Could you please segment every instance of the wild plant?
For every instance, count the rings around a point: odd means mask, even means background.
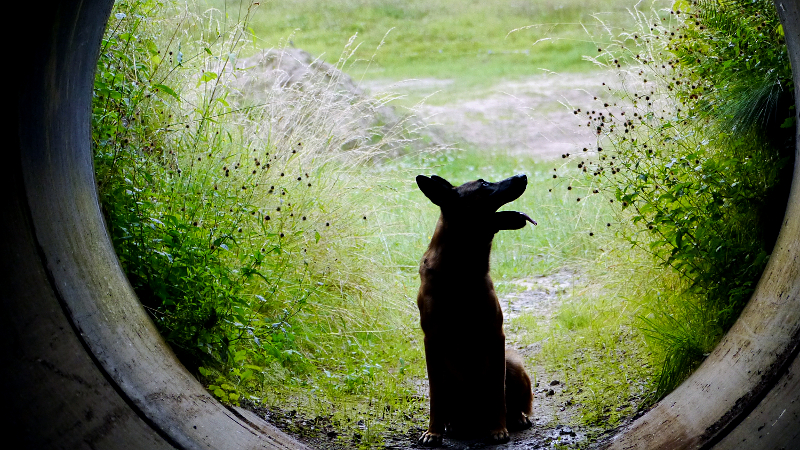
[[[788,184],[793,131],[790,74],[781,30],[771,2],[725,2],[676,2],[671,9],[644,11],[630,10],[638,26],[633,30],[619,34],[607,48],[600,48],[592,61],[617,73],[617,79],[606,84],[606,95],[596,100],[595,110],[574,110],[598,136],[597,146],[570,159],[585,175],[578,190],[588,195],[604,195],[616,211],[616,219],[607,225],[617,236],[650,254],[658,265],[672,269],[686,283],[677,295],[656,296],[641,318],[641,327],[664,353],[655,398],[661,398],[683,380],[710,351],[724,332],[731,326],[749,298],[768,259],[783,216]]]
[[[93,136],[98,186],[109,232],[129,281],[165,338],[187,367],[208,383],[209,389],[224,402],[282,401],[302,391],[301,406],[312,405],[331,414],[363,414],[372,400],[403,406],[387,415],[393,417],[413,411],[417,400],[408,400],[414,389],[406,377],[420,366],[415,350],[388,351],[394,344],[415,338],[408,312],[413,305],[403,287],[391,280],[397,268],[385,243],[396,200],[390,194],[398,173],[376,167],[387,157],[418,149],[416,123],[407,115],[387,125],[373,118],[393,95],[375,98],[342,89],[342,68],[355,54],[357,43],[350,41],[336,65],[309,71],[299,83],[288,83],[281,72],[254,102],[240,83],[252,75],[240,58],[248,37],[246,24],[256,4],[249,5],[233,25],[218,10],[194,11],[192,5],[146,0],[117,2],[103,42],[95,85]],[[358,404],[358,410],[344,408],[341,403]],[[289,59],[292,52],[277,52]]]

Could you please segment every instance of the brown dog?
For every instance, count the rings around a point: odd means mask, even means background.
[[[523,228],[527,222],[536,223],[525,214],[512,211],[496,212],[501,206],[518,198],[526,190],[527,180],[526,175],[518,175],[496,183],[477,180],[455,187],[441,177],[419,175],[416,179],[419,189],[442,210],[433,236],[420,264],[421,285],[417,296],[424,338],[430,394],[430,422],[428,430],[419,438],[419,444],[427,446],[441,445],[444,433],[463,438],[484,437],[495,444],[509,441],[508,429],[517,430],[532,426],[529,417],[532,406],[531,382],[518,357],[513,351],[505,349],[505,338],[502,327],[503,315],[489,275],[489,257],[494,234],[501,230],[514,230]]]

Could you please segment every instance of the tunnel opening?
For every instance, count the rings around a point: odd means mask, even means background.
[[[31,286],[37,284],[30,281],[30,277],[26,278],[11,276],[22,273],[18,267],[13,267],[16,265],[23,266],[23,263],[40,264],[40,269],[36,270],[31,270],[24,272],[29,274],[44,273],[51,273],[49,281],[38,281],[37,283],[43,288],[44,292],[40,292],[36,296],[43,299],[52,298],[55,292],[64,299],[65,308],[56,308],[55,314],[59,313],[68,315],[72,317],[75,324],[74,328],[68,328],[68,333],[70,329],[77,330],[84,336],[78,340],[82,339],[89,352],[94,353],[95,357],[90,362],[86,363],[87,367],[94,367],[103,366],[100,371],[107,374],[105,383],[117,383],[124,395],[129,397],[129,401],[137,405],[141,409],[133,413],[130,420],[137,423],[135,417],[144,415],[150,418],[150,425],[146,422],[143,429],[140,425],[128,427],[127,432],[120,427],[109,430],[110,434],[123,432],[134,433],[138,433],[139,439],[144,439],[140,436],[147,434],[144,430],[153,424],[161,428],[162,433],[176,434],[178,436],[174,438],[173,445],[189,447],[195,447],[199,443],[222,449],[222,445],[232,445],[229,440],[228,444],[216,443],[218,444],[209,443],[215,439],[207,434],[209,429],[213,429],[220,430],[225,428],[224,422],[227,420],[235,422],[239,422],[236,426],[242,427],[244,423],[249,429],[258,430],[261,426],[258,422],[250,419],[243,412],[239,412],[238,416],[234,414],[235,418],[232,417],[225,412],[231,410],[218,409],[216,413],[211,413],[201,418],[199,427],[202,431],[205,423],[206,434],[204,438],[201,432],[194,432],[191,430],[197,430],[198,425],[191,425],[192,420],[196,419],[204,414],[197,414],[196,410],[189,416],[184,416],[182,420],[176,422],[173,414],[177,411],[186,411],[190,406],[186,403],[181,404],[182,400],[192,403],[214,404],[213,400],[209,400],[203,394],[198,392],[198,387],[192,381],[181,376],[181,371],[179,366],[175,366],[171,359],[169,352],[164,353],[161,349],[154,351],[153,348],[159,348],[163,343],[159,344],[159,339],[155,339],[140,347],[138,343],[141,343],[142,333],[148,336],[154,331],[146,326],[147,320],[139,322],[144,316],[134,308],[121,311],[126,320],[135,322],[139,328],[130,334],[125,334],[121,337],[115,335],[106,331],[110,322],[115,331],[121,330],[113,321],[99,324],[93,321],[98,317],[109,317],[108,311],[112,310],[102,303],[102,297],[109,295],[109,279],[116,280],[112,285],[119,286],[123,286],[119,293],[115,292],[116,300],[123,298],[132,298],[135,305],[135,297],[131,295],[129,288],[124,288],[125,285],[124,278],[120,278],[118,274],[112,270],[111,272],[98,267],[108,267],[117,268],[113,257],[100,261],[95,260],[95,265],[89,262],[92,258],[81,259],[80,256],[93,252],[94,254],[89,256],[96,257],[101,254],[113,255],[113,251],[109,249],[108,245],[98,247],[91,239],[87,240],[79,238],[88,236],[86,231],[92,229],[86,227],[87,218],[95,217],[87,222],[94,222],[94,230],[101,230],[100,222],[96,220],[98,216],[96,205],[96,200],[92,201],[92,195],[82,197],[81,176],[74,177],[75,172],[68,173],[67,183],[60,184],[55,183],[62,188],[64,196],[72,200],[65,202],[60,198],[56,198],[48,207],[58,206],[59,202],[77,206],[77,210],[72,214],[64,213],[56,208],[54,210],[64,214],[57,217],[57,220],[49,220],[42,217],[42,206],[41,199],[48,198],[47,194],[40,192],[50,192],[47,187],[53,185],[52,181],[61,181],[65,179],[59,176],[55,173],[64,168],[80,167],[82,163],[84,168],[87,161],[86,154],[86,149],[84,148],[79,164],[74,163],[74,153],[64,150],[54,153],[48,153],[51,149],[44,145],[31,145],[30,136],[23,136],[20,148],[34,148],[45,149],[45,153],[24,153],[22,160],[23,176],[14,180],[16,187],[14,191],[19,193],[16,198],[20,199],[22,207],[10,208],[11,211],[21,210],[29,212],[26,220],[24,212],[21,219],[16,219],[17,216],[13,216],[15,219],[4,225],[10,230],[17,233],[7,233],[8,236],[20,236],[18,231],[26,229],[33,230],[28,236],[28,241],[22,240],[19,242],[35,242],[38,246],[39,251],[20,250],[16,246],[13,255],[28,254],[34,255],[27,259],[18,258],[13,260],[13,264],[8,266],[8,270],[6,274],[12,282],[9,283],[9,286],[20,288],[11,291],[14,295],[4,298],[8,305],[13,306],[12,300],[20,298],[30,298]],[[778,275],[770,278],[769,271],[765,277],[766,281],[762,280],[762,286],[759,288],[763,291],[772,289],[776,290],[766,304],[771,307],[764,310],[776,311],[780,307],[790,308],[792,300],[797,299],[791,287],[794,280],[790,264],[783,264],[772,262],[771,267],[775,270],[779,270]],[[708,438],[691,434],[697,430],[697,426],[693,427],[682,420],[679,420],[672,423],[677,423],[677,429],[662,429],[665,435],[671,439],[678,439],[688,436],[691,438],[683,443],[689,442],[690,445]],[[144,377],[140,377],[135,373],[136,369],[135,364],[132,365],[130,361],[135,360],[129,355],[124,355],[125,351],[116,347],[125,347],[116,343],[128,343],[128,347],[139,347],[133,349],[133,355],[137,355],[141,358],[140,361],[149,361],[147,362],[154,365],[145,369],[151,376],[151,378]],[[791,323],[787,327],[786,323],[782,323],[778,325],[785,335],[790,336],[788,342],[779,342],[776,344],[765,338],[768,342],[755,340],[762,349],[771,345],[786,348],[796,345],[796,339],[792,340],[791,336],[794,336]],[[739,348],[748,348],[746,344],[751,341],[744,342],[730,343],[739,336],[752,335],[753,331],[753,326],[749,326],[745,323],[744,328],[735,326],[734,329],[738,334],[735,333],[729,337],[731,341],[726,341],[721,344],[722,349],[726,345],[739,346]],[[620,439],[637,439],[636,433],[644,433],[639,436],[646,435],[647,423],[654,423],[648,422],[647,415],[643,420]],[[774,330],[762,331],[768,327],[762,326],[769,321],[767,319],[750,322],[750,325],[757,325],[755,328],[767,337],[772,337],[782,335]],[[18,365],[17,367],[26,367],[26,370],[38,370],[37,367],[49,367],[45,363],[50,358],[34,358],[27,360],[23,359],[22,361],[36,361],[37,364],[26,363]],[[782,258],[785,262],[786,254],[792,251],[791,244],[786,244],[786,239],[782,240],[779,239],[777,246],[777,258]],[[683,393],[679,392],[674,393],[673,398],[683,401],[689,396],[686,392],[691,393],[692,386],[700,386],[702,383],[690,380],[688,386],[684,389]],[[39,157],[44,154],[55,156],[54,162],[51,162],[51,166],[45,165],[36,167],[36,170],[31,170],[33,166],[40,161]],[[793,383],[782,384],[777,382],[759,384],[761,390],[781,386],[785,389],[789,389],[790,394]],[[774,366],[783,368],[770,373],[777,377],[791,375],[791,367],[786,368],[786,364],[780,364]],[[742,424],[748,423],[751,415],[765,413],[756,405],[750,411],[746,408],[743,410],[749,413],[748,417],[742,420]],[[780,402],[786,398],[774,398],[767,392],[763,397],[757,397],[766,405],[770,402]],[[766,353],[782,358],[791,358],[794,353],[790,352],[772,351],[767,350]],[[69,20],[64,20],[65,17],[69,17],[70,9],[66,7],[58,11],[65,15],[59,16],[63,23],[69,23]],[[715,413],[714,407],[705,409],[696,407],[688,409],[695,413],[702,410],[705,412],[712,411],[708,414],[714,415]],[[70,241],[65,248],[64,243],[60,242],[58,236],[65,236],[65,235],[77,240]],[[46,392],[48,388],[41,386],[35,388],[27,387],[27,392]],[[19,378],[14,378],[12,385],[17,386],[24,386],[26,381]],[[747,363],[762,367],[768,366],[763,360],[754,362],[750,359]],[[15,404],[19,406],[22,411],[30,411],[31,406],[26,406],[15,399]],[[15,361],[20,361],[20,352],[24,353],[24,350],[17,350],[10,360]],[[704,367],[711,367],[712,372],[716,363],[721,368],[724,364],[716,361],[712,363],[707,362]],[[93,415],[82,411],[81,413],[87,422],[90,423]],[[80,246],[75,243],[87,242],[86,247],[83,252],[75,251],[76,248],[80,250]],[[70,372],[58,371],[50,369],[43,371],[47,373],[65,374]],[[29,116],[25,116],[21,121],[30,120],[26,124],[33,129],[38,125],[32,125]],[[173,382],[165,382],[164,374],[168,374],[174,376]],[[255,436],[264,436],[272,434],[262,431],[251,433]],[[54,382],[52,385],[56,391],[64,386],[58,382]],[[784,14],[797,14],[789,5],[788,13],[784,6]],[[85,298],[90,300],[85,304],[81,304],[81,301],[76,301],[75,298]],[[772,436],[777,438],[791,436],[791,434],[782,434],[779,433]],[[27,414],[22,414],[18,420],[25,421],[25,417],[33,416],[29,413]],[[70,267],[63,269],[58,266],[63,263],[65,264],[72,263]],[[84,90],[86,92],[87,76],[82,79]],[[183,396],[174,397],[169,393],[180,392]],[[183,380],[178,384],[185,383],[180,386],[176,386],[174,379]],[[741,396],[742,402],[747,403],[749,398],[746,396]],[[68,119],[58,125],[60,126],[55,128],[57,130],[65,123],[70,123]],[[19,341],[19,339],[12,336],[9,337],[11,342]],[[10,333],[16,327],[10,326],[5,331]],[[79,138],[82,135],[85,140],[86,132],[84,124],[83,135],[78,133]],[[58,82],[53,85],[47,85],[45,82],[46,87],[59,87]],[[69,432],[64,432],[62,428],[60,435],[69,436]],[[66,364],[62,363],[61,367],[67,367],[74,362],[70,362]],[[747,385],[747,379],[742,382],[742,380],[737,380],[743,385]],[[58,169],[54,171],[48,171],[48,167],[54,167]],[[231,434],[221,432],[220,436],[231,436]],[[148,437],[154,441],[147,441],[153,444],[158,438]],[[115,394],[107,394],[112,397],[120,395],[119,391]],[[18,336],[23,336],[26,331],[19,331]],[[94,437],[100,439],[108,434],[102,436],[95,434]],[[782,315],[781,318],[784,322],[787,320],[787,316]],[[33,86],[36,82],[28,82],[27,86]],[[75,267],[81,268],[81,270],[75,271],[70,270]],[[730,435],[733,436],[735,430],[728,430]],[[732,389],[736,390],[737,386],[734,381]],[[720,356],[715,353],[710,360]],[[37,350],[32,353],[38,353],[43,354],[41,350]],[[22,429],[30,430],[30,424]],[[98,314],[98,305],[103,314]],[[723,438],[717,438],[717,441],[724,442]],[[253,445],[258,445],[259,440],[255,440]],[[788,322],[792,322],[791,321],[791,315],[788,315]],[[4,245],[9,246],[10,241],[6,241]],[[727,416],[721,415],[722,422]],[[17,188],[21,185],[25,187],[21,190]],[[726,387],[722,382],[722,388],[730,388],[730,386]],[[769,413],[772,408],[767,408],[766,413]],[[30,103],[24,107],[30,109]],[[49,286],[52,292],[46,292]],[[35,437],[37,433],[32,431],[32,435]],[[786,225],[783,232],[786,236]],[[54,412],[53,415],[57,415],[61,412]],[[792,217],[790,212],[786,217]],[[158,391],[159,386],[164,391]],[[783,6],[779,5],[780,12]],[[45,308],[41,311],[50,311]],[[21,348],[30,348],[23,345]],[[763,375],[766,377],[769,370]],[[21,388],[20,393],[26,390]],[[63,118],[66,116],[62,115],[58,118]],[[123,327],[122,332],[127,333]],[[48,376],[39,374],[44,378]],[[759,297],[758,291],[755,298]],[[698,422],[703,424],[703,419]],[[86,432],[86,427],[81,431]],[[51,225],[57,222],[57,226]],[[80,257],[76,260],[76,254]],[[133,346],[129,343],[137,343]],[[694,378],[702,377],[702,374]],[[72,411],[74,415],[77,409]],[[247,436],[241,439],[247,440]],[[777,296],[778,302],[774,301]],[[180,422],[186,421],[185,425]],[[70,42],[68,38],[64,41]],[[118,321],[120,316],[116,315]],[[89,70],[84,67],[84,71]],[[91,231],[87,231],[90,236]],[[682,404],[679,400],[677,404]],[[156,353],[157,357],[152,356]],[[647,442],[653,443],[651,441],[642,441]],[[138,392],[137,389],[143,389]],[[78,148],[84,147],[79,145]],[[27,290],[28,294],[24,294]],[[709,372],[707,368],[705,372]],[[688,404],[692,404],[689,400]],[[192,419],[187,421],[189,417]],[[711,442],[707,440],[703,442]],[[43,54],[48,52],[38,53]],[[786,34],[790,36],[797,36]],[[215,426],[208,426],[212,424]],[[638,439],[644,439],[640,437]]]

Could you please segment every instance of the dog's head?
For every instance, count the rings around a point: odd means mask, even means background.
[[[494,183],[480,179],[466,183],[456,187],[443,178],[435,175],[428,177],[422,175],[416,176],[416,181],[421,191],[435,204],[441,208],[444,219],[449,222],[460,223],[464,225],[496,232],[500,230],[513,230],[523,228],[527,222],[538,224],[524,213],[513,211],[496,212],[500,207],[520,197],[525,191],[527,184],[527,176],[522,174]]]

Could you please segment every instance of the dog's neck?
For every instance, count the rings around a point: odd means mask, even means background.
[[[480,231],[468,225],[453,225],[440,216],[426,253],[426,266],[434,270],[446,267],[451,271],[459,273],[484,274],[488,273],[490,254],[494,233],[489,231]]]

